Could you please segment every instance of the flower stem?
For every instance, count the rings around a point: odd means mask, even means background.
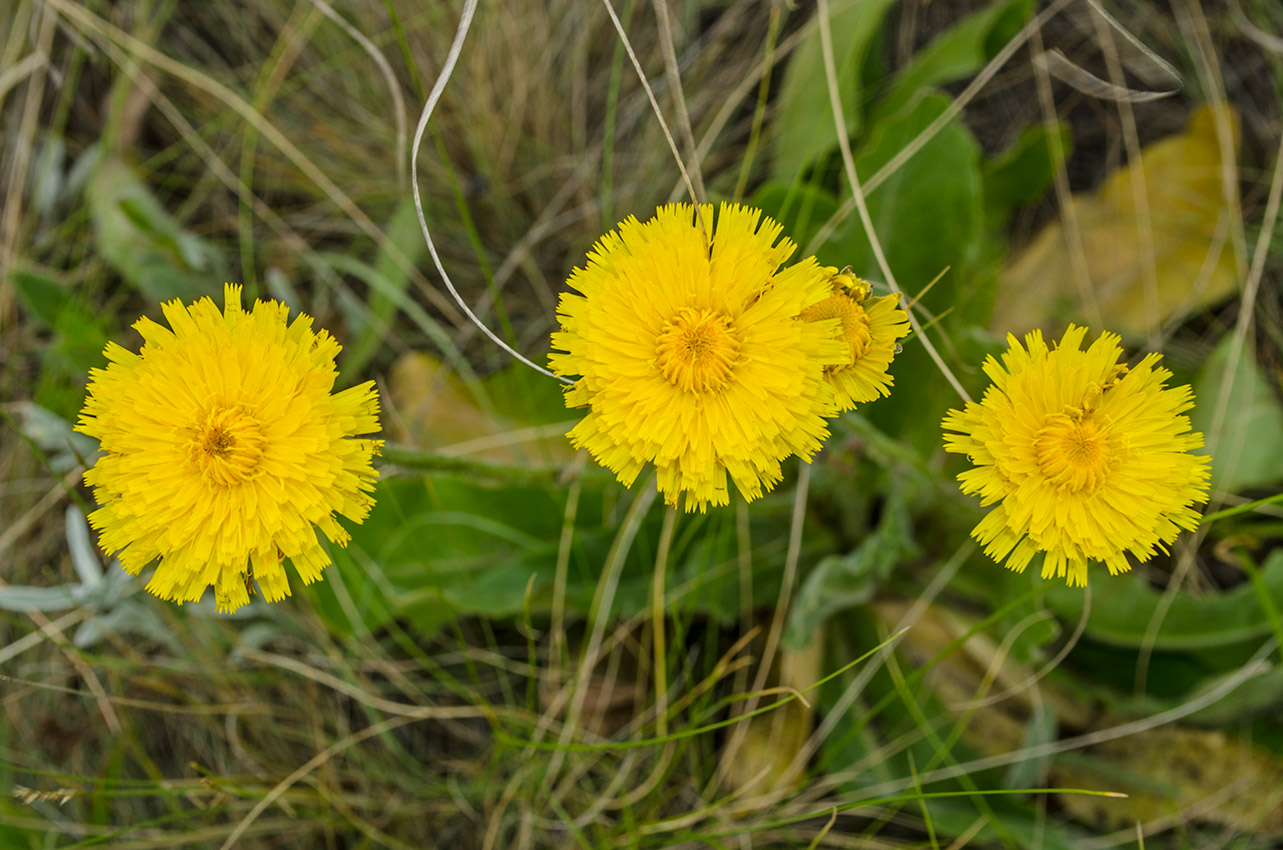
[[[1266,505],[1283,502],[1283,491],[1270,496],[1250,502],[1224,509],[1204,516],[1200,524],[1205,525],[1218,520],[1243,513],[1255,510]]]

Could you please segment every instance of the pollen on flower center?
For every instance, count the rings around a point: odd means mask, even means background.
[[[1082,415],[1076,412],[1051,415],[1038,433],[1034,444],[1040,469],[1050,482],[1071,492],[1093,491],[1103,483],[1122,452],[1119,442],[1107,426],[1102,427],[1090,414]]]
[[[801,320],[812,322],[835,318],[841,320],[842,338],[850,348],[853,363],[866,355],[872,343],[872,334],[868,315],[861,304],[851,297],[838,293],[831,296],[803,310],[800,315]],[[831,371],[845,368],[845,366],[831,366],[826,368]]]
[[[262,456],[265,442],[259,422],[241,404],[231,407],[213,409],[194,429],[194,434],[189,444],[190,455],[207,480],[216,485],[231,486],[249,478],[253,475]]]
[[[730,318],[714,310],[686,308],[667,322],[657,338],[657,356],[659,369],[666,379],[685,392],[704,392],[717,389],[726,384],[737,361],[740,347]]]

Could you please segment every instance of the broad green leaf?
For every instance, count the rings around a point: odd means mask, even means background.
[[[946,270],[950,270],[923,299],[923,303],[937,313],[955,305],[959,296],[959,281],[965,278],[977,254],[981,235],[982,197],[979,145],[969,131],[956,119],[947,123],[926,145],[866,197],[871,221],[900,287],[912,295]],[[868,142],[856,157],[856,172],[866,181],[949,107],[950,98],[932,93],[915,102],[911,108],[881,120],[869,133]],[[859,217],[852,214],[843,227],[822,249],[819,257],[830,265],[852,265],[856,272],[875,281],[883,278]]]
[[[993,231],[1001,231],[1006,225],[1012,211],[1041,197],[1051,183],[1058,165],[1057,152],[1053,139],[1043,124],[1028,126],[1013,144],[983,165],[982,172],[986,223]],[[1067,157],[1072,147],[1068,125],[1063,123],[1057,126],[1061,156]]]
[[[540,616],[550,610],[559,545],[565,518],[565,490],[552,486],[493,485],[435,472],[429,476],[381,479],[375,492],[376,504],[363,524],[349,526],[353,538],[346,549],[333,552],[348,594],[365,619],[367,609],[378,622],[380,600],[394,616],[405,617],[428,633],[459,613],[509,618],[527,607]],[[745,577],[740,570],[734,515],[725,513],[682,517],[670,554],[667,588],[668,610],[673,614],[708,616],[725,623],[736,622],[743,608],[739,594]],[[583,479],[565,590],[565,610],[579,616],[587,613],[619,528],[618,503],[627,493],[613,479]],[[752,591],[754,604],[765,607],[777,600],[787,542],[788,500],[760,505],[753,527]],[[646,609],[663,511],[650,510],[623,565],[611,615],[629,617]],[[335,594],[322,581],[308,590],[328,620],[346,633],[354,627]],[[819,558],[818,550],[833,548],[830,536],[821,531],[807,538],[803,558]]]
[[[1226,592],[1204,597],[1195,597],[1182,591],[1175,595],[1156,632],[1149,634],[1152,619],[1161,604],[1162,593],[1150,587],[1143,575],[1133,572],[1119,576],[1101,578],[1093,584],[1095,590],[1085,634],[1101,643],[1136,648],[1147,645],[1160,650],[1188,650],[1231,645],[1271,634],[1272,626],[1253,585],[1246,582]],[[1082,588],[1056,587],[1046,594],[1049,606],[1068,622],[1076,622],[1082,613],[1085,597]],[[1262,579],[1276,606],[1283,606],[1283,550],[1274,550],[1261,568]]]
[[[806,184],[787,185],[778,183],[767,183],[757,190],[751,203],[783,226],[785,232],[799,247],[799,251],[804,251],[824,224],[839,208],[838,200],[829,191]],[[799,259],[800,255],[791,259]]]
[[[929,142],[866,198],[872,223],[897,282],[912,298],[943,274],[920,303],[932,315],[949,314],[934,334],[983,321],[990,307],[992,279],[979,268],[984,236],[979,144],[957,119],[948,122]],[[896,382],[890,398],[869,405],[865,414],[887,433],[896,434],[911,443],[926,455],[939,445],[939,416],[944,414],[943,400],[953,394],[920,344],[910,337],[890,368]],[[915,102],[909,110],[884,119],[874,127],[857,158],[857,172],[865,181],[888,162],[948,107],[950,98],[935,93]],[[883,277],[859,218],[852,214],[841,231],[819,249],[818,257],[829,266],[852,265],[857,273],[876,282]]]
[[[1278,706],[1283,704],[1283,667],[1276,664],[1258,675],[1248,679],[1220,699],[1192,715],[1190,720],[1201,725],[1221,726],[1240,721],[1252,715],[1264,715],[1273,718],[1277,715]],[[1200,690],[1207,691],[1222,683],[1224,679],[1237,673],[1237,669],[1228,669],[1225,673],[1206,681]]]
[[[1042,703],[1034,706],[1027,725],[1020,750],[1032,750],[1053,743],[1057,740],[1058,725],[1055,707],[1049,703]],[[1044,783],[1051,760],[1050,756],[1045,756],[1023,759],[1010,765],[1004,775],[1004,786],[1010,788],[1021,788],[1036,787]]]
[[[1189,414],[1194,429],[1202,432],[1207,443],[1206,452],[1212,455],[1211,482],[1214,489],[1230,493],[1283,480],[1283,407],[1255,363],[1249,346],[1242,352],[1233,375],[1219,434],[1213,433],[1218,403],[1225,390],[1224,376],[1234,344],[1233,335],[1226,335],[1206,359],[1193,384],[1197,404]]]
[[[67,287],[47,274],[31,270],[19,269],[10,272],[9,279],[14,285],[20,300],[31,316],[47,329],[53,329],[67,300]]]
[[[794,51],[787,67],[778,101],[778,111],[775,121],[774,156],[771,179],[786,183],[794,182],[807,165],[836,145],[835,127],[831,109],[818,23],[811,20],[809,32]],[[830,26],[839,94],[847,122],[848,134],[857,131],[861,123],[862,103],[859,68],[893,0],[841,0],[830,5]]]
[[[527,487],[481,485],[441,475],[428,477],[392,478],[380,481],[375,494],[376,504],[363,524],[350,527],[353,536],[348,548],[353,563],[343,571],[355,600],[359,591],[374,594],[362,602],[377,613],[382,605],[398,615],[431,622],[430,631],[447,619],[446,612],[510,614],[518,611],[531,573],[539,572],[550,583],[564,508],[546,491]],[[545,570],[529,561],[532,554],[550,552]]]
[[[316,611],[335,633],[360,638],[383,628],[394,616],[392,599],[400,601],[403,595],[382,576],[382,566],[371,561],[360,548],[330,547],[332,563],[324,572],[321,580],[301,588],[295,586],[295,592],[308,597]],[[434,623],[424,631],[431,633],[440,623]]]
[[[74,383],[78,389],[89,369],[104,364],[103,352],[109,339],[109,334],[102,317],[77,299],[68,299],[55,321],[54,329],[57,333],[56,342],[50,349],[74,374]]]
[[[9,279],[14,283],[21,302],[39,323],[55,334],[52,342],[43,349],[46,367],[58,370],[57,377],[67,377],[77,387],[82,386],[89,368],[103,365],[102,352],[109,338],[105,318],[86,303],[84,297],[68,284],[43,271],[22,269],[12,272]]]
[[[189,303],[204,295],[216,295],[226,278],[222,256],[208,243],[185,230],[165,209],[131,167],[119,158],[109,157],[98,165],[87,185],[87,195],[99,253],[125,280],[150,300],[160,302],[177,298]]]
[[[497,618],[514,616],[523,610],[528,588],[533,593],[536,588],[543,590],[552,579],[556,550],[549,550],[541,560],[544,570],[524,559],[508,561],[490,568],[456,575],[450,583],[442,588],[442,597],[459,611]]]
[[[1016,847],[1022,850],[1076,850],[1091,836],[1080,827],[1057,818],[1047,818],[1044,806],[1035,807],[1032,803],[1003,798],[990,798],[984,808],[975,803],[957,799],[937,799],[927,802],[938,837],[955,839],[967,836],[965,847]],[[984,824],[976,831],[977,822]]]
[[[893,493],[885,506],[880,524],[849,555],[825,557],[805,580],[793,605],[784,637],[785,644],[794,648],[805,646],[827,619],[835,613],[868,602],[892,569],[917,550],[911,538],[911,523],[906,502]]]
[[[1034,5],[1030,0],[1000,0],[978,10],[947,29],[914,55],[911,61],[898,73],[890,90],[875,106],[876,114],[889,114],[901,109],[925,89],[971,76],[987,63],[1019,29],[1028,18]]]

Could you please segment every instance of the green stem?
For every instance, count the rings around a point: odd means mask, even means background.
[[[1243,504],[1224,509],[1204,516],[1200,524],[1205,525],[1228,517],[1255,510],[1266,505],[1283,502],[1283,491],[1274,495]]]
[[[381,467],[399,467],[405,469],[451,474],[483,479],[496,480],[515,485],[543,485],[560,483],[569,467],[555,466],[517,466],[493,464],[462,457],[445,455],[408,446],[391,444],[383,446]],[[594,467],[586,467],[581,475],[601,478],[605,475]]]

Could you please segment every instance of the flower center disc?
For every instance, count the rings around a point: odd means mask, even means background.
[[[1050,416],[1035,440],[1038,464],[1044,475],[1054,484],[1074,492],[1093,491],[1102,484],[1121,453],[1118,442],[1107,427],[1101,427],[1089,414],[1085,416],[1063,413]]]
[[[664,377],[685,392],[703,392],[720,388],[727,382],[738,357],[739,343],[734,336],[731,319],[715,311],[686,308],[666,323],[657,340],[658,365]]]
[[[863,307],[851,297],[841,294],[835,294],[803,310],[800,315],[801,320],[810,322],[836,318],[841,320],[842,338],[850,347],[853,363],[859,360],[867,353],[872,341],[871,333],[868,317]],[[845,368],[845,366],[826,367],[831,370]]]
[[[188,445],[192,457],[208,481],[221,486],[232,486],[252,476],[263,454],[265,442],[260,425],[243,406],[238,405],[228,408],[212,410],[194,430],[194,435]]]

